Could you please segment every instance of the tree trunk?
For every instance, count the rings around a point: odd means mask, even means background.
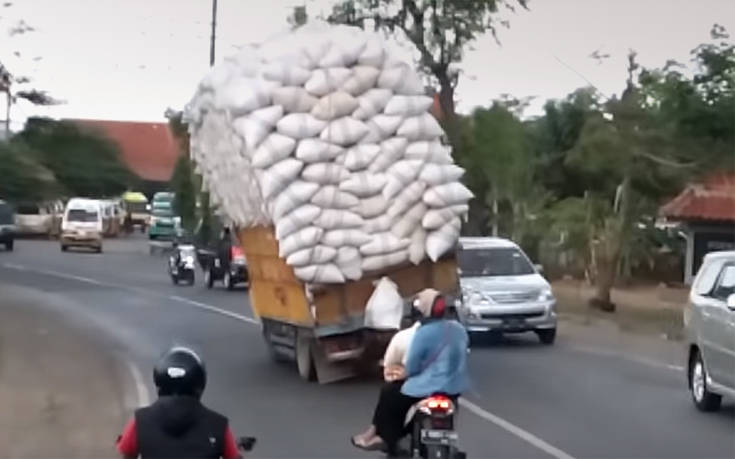
[[[492,237],[498,237],[499,233],[499,205],[497,197],[497,193],[493,192],[492,203]]]
[[[453,121],[456,117],[454,95],[454,89],[448,77],[438,79],[440,83],[439,101],[443,117],[448,121]]]

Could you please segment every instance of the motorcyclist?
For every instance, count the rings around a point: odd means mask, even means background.
[[[218,257],[220,261],[221,265],[224,270],[228,270],[230,266],[231,260],[232,239],[231,232],[229,227],[225,227],[222,232],[220,240],[218,243]]]
[[[467,387],[467,374],[466,363],[469,338],[464,327],[455,320],[447,316],[448,309],[445,298],[435,289],[425,289],[418,294],[414,306],[422,315],[421,324],[415,333],[409,346],[405,364],[405,382],[399,385],[386,383],[381,390],[373,421],[375,427],[374,434],[353,437],[352,442],[354,446],[366,450],[386,450],[391,457],[397,454],[397,443],[405,434],[404,420],[411,406],[423,399],[437,393],[444,394],[456,400]]]
[[[228,425],[228,419],[222,415],[205,407],[200,400],[206,384],[207,375],[203,360],[192,350],[185,347],[174,347],[165,353],[154,368],[153,377],[158,393],[158,398],[152,405],[136,410],[134,417],[127,424],[117,441],[117,449],[124,459],[139,458],[217,458],[232,459],[241,458],[234,436]]]

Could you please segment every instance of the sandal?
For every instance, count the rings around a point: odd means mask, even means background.
[[[384,451],[386,446],[382,439],[378,437],[374,437],[374,440],[367,442],[361,439],[357,439],[353,436],[350,440],[352,445],[357,448],[366,451]]]

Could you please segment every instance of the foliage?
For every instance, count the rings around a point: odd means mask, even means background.
[[[23,144],[13,144],[6,142],[0,142],[0,192],[0,199],[12,202],[30,201],[35,202],[42,201],[54,195],[59,190],[52,172],[32,160],[33,154]]]
[[[189,137],[186,125],[183,121],[183,112],[169,110],[166,114],[168,118],[170,127],[179,144],[180,152],[181,153],[171,179],[171,187],[175,193],[174,207],[176,214],[181,217],[184,228],[190,231],[193,230],[197,223],[196,207],[197,199],[197,188],[196,188],[193,168],[189,153]]]
[[[78,196],[99,197],[117,196],[126,190],[133,182],[133,177],[121,161],[118,145],[101,135],[81,129],[73,123],[40,118],[29,118],[24,130],[13,138],[13,143],[25,145],[30,149],[33,159],[53,173],[61,188],[65,194]]]
[[[390,0],[342,0],[335,5],[328,20],[333,23],[349,24],[364,28],[369,27],[394,33],[399,32],[412,42],[420,55],[419,63],[424,72],[440,87],[439,97],[442,109],[446,116],[451,119],[455,118],[454,92],[458,82],[459,72],[456,66],[462,59],[465,52],[474,40],[489,30],[495,37],[500,25],[508,27],[507,22],[496,22],[496,15],[501,7],[513,10],[516,3],[510,0],[403,0],[399,2]],[[517,4],[527,8],[527,0],[517,0]]]

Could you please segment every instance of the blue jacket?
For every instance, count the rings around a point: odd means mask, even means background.
[[[459,395],[468,388],[467,361],[467,354],[469,338],[467,333],[463,326],[454,320],[438,320],[425,323],[418,328],[409,347],[406,365],[407,380],[402,387],[402,393],[409,396],[420,398],[429,396],[435,393],[443,393],[451,395]]]

